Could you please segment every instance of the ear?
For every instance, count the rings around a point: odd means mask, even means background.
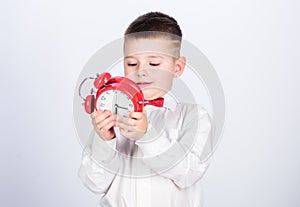
[[[179,57],[179,58],[175,60],[175,69],[174,73],[175,77],[177,77],[181,76],[185,68],[186,62],[186,58],[183,56]]]

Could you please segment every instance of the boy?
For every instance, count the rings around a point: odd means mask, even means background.
[[[175,19],[165,14],[157,12],[150,12],[139,17],[130,24],[125,33],[124,52],[124,68],[125,76],[136,82],[142,89],[145,100],[155,100],[162,97],[166,99],[163,107],[149,105],[145,106],[143,112],[132,112],[126,117],[117,117],[109,111],[96,110],[91,116],[95,131],[98,136],[94,137],[86,148],[79,174],[84,184],[92,191],[98,193],[102,196],[100,202],[101,206],[144,207],[149,206],[162,207],[202,206],[201,192],[199,179],[202,177],[208,166],[208,161],[203,162],[200,158],[205,144],[209,139],[211,125],[208,113],[201,107],[189,104],[176,103],[170,96],[169,92],[172,87],[173,79],[180,76],[184,70],[186,62],[185,58],[180,56],[180,48],[182,35],[181,30]],[[112,153],[108,148],[114,149]]]

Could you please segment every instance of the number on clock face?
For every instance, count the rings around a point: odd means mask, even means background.
[[[128,113],[134,111],[134,106],[130,98],[124,93],[118,90],[110,90],[103,92],[98,98],[97,104],[97,108],[101,110],[110,110],[111,112],[120,116],[123,116],[128,117]]]

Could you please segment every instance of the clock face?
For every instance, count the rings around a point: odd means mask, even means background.
[[[123,116],[128,117],[128,113],[134,111],[134,105],[131,100],[126,94],[121,91],[117,90],[108,90],[104,92],[98,97],[97,106],[97,108],[101,110],[109,110],[113,113],[118,115],[119,116]]]

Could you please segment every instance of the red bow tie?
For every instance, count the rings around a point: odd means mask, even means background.
[[[158,107],[163,107],[164,102],[164,98],[162,97],[158,97],[160,98],[157,98],[153,100],[146,100],[143,102],[144,106],[148,105],[152,105]]]

